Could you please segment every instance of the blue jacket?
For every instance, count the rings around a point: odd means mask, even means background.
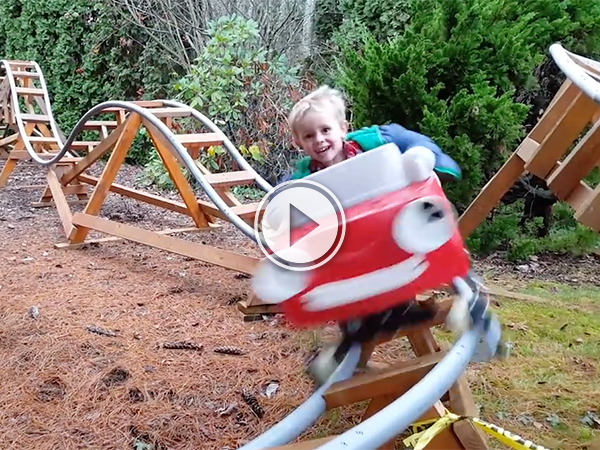
[[[358,144],[363,151],[367,151],[388,143],[393,143],[399,148],[402,153],[413,147],[421,146],[431,149],[435,156],[435,163],[434,170],[440,174],[448,176],[452,179],[460,179],[462,173],[460,167],[451,157],[444,153],[434,141],[428,137],[419,133],[407,129],[397,124],[387,124],[385,125],[375,125],[357,130],[348,134],[346,138],[349,141],[353,141]],[[291,173],[286,174],[280,182],[284,182],[293,179],[300,179],[310,175],[311,157],[304,157],[297,162],[295,170]]]

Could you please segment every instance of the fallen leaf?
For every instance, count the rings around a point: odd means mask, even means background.
[[[506,420],[509,416],[509,414],[505,412],[501,411],[495,413],[496,417],[500,420]]]
[[[279,387],[279,383],[277,382],[273,382],[268,384],[265,390],[265,395],[267,398],[271,398],[277,391]]]
[[[232,403],[227,406],[218,410],[217,411],[219,417],[227,416],[232,414],[233,413],[238,411],[238,404],[236,403]]]
[[[516,417],[516,420],[520,422],[522,424],[526,426],[528,426],[534,423],[536,423],[535,422],[532,416],[528,414],[520,414],[520,415]]]
[[[34,319],[36,319],[38,316],[39,318],[39,310],[37,306],[33,306],[29,308],[29,315]]]
[[[506,326],[512,329],[520,331],[527,331],[528,329],[527,325],[521,324],[510,323],[506,325]]]

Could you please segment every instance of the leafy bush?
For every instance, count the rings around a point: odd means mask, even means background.
[[[573,211],[566,203],[560,202],[555,205],[552,217],[553,228],[548,235],[540,238],[535,235],[535,230],[540,224],[541,218],[537,218],[533,221],[528,223],[522,230],[519,226],[519,212],[523,208],[517,203],[507,206],[503,205],[497,208],[491,219],[484,222],[467,238],[467,245],[474,254],[488,254],[496,252],[501,252],[505,254],[508,260],[517,261],[527,260],[532,255],[541,253],[570,254],[585,254],[597,249],[600,244],[600,234],[576,221],[573,216]]]
[[[531,72],[539,60],[532,53],[525,39],[518,37],[528,33],[529,22],[527,18],[511,23],[498,22],[495,18],[497,12],[488,3],[477,0],[463,0],[456,2],[420,2],[420,11],[414,15],[404,32],[386,41],[378,41],[366,27],[353,27],[356,40],[343,39],[347,34],[342,34],[338,40],[340,47],[338,83],[346,92],[351,100],[356,127],[392,121],[430,136],[462,166],[465,179],[450,186],[448,190],[459,211],[465,207],[489,176],[497,170],[507,153],[506,149],[514,147],[524,135],[522,125],[528,110],[527,106],[512,101],[514,90],[511,78]]]
[[[289,168],[289,161],[293,152],[290,136],[287,127],[287,114],[293,103],[299,99],[311,84],[298,78],[298,68],[289,65],[284,54],[270,55],[260,44],[260,37],[257,23],[236,15],[222,17],[209,23],[208,31],[209,41],[194,63],[192,70],[177,82],[174,86],[178,96],[182,101],[204,113],[222,129],[246,157],[250,158],[261,174],[269,179],[277,178]]]
[[[467,192],[455,193],[454,198],[461,203],[468,201],[495,172],[522,136],[527,111],[521,104],[515,105],[508,100],[531,100],[543,89],[535,76],[535,69],[547,61],[547,48],[552,42],[560,41],[571,50],[593,56],[600,54],[600,4],[594,0],[557,1],[553,0],[532,0],[525,2],[513,0],[460,0],[449,2],[442,0],[427,1],[407,0],[400,2],[365,0],[339,0],[339,8],[347,19],[334,38],[340,47],[338,81],[346,90],[353,103],[357,126],[373,122],[395,121],[438,138],[443,135],[455,140],[464,132],[473,144],[482,150],[469,152],[466,160],[452,142],[447,149],[468,171]],[[476,126],[468,116],[481,113],[480,94],[485,98],[487,117],[478,117]],[[461,117],[447,115],[462,95],[462,106],[457,112]],[[544,92],[547,104],[560,83],[552,83],[552,92]],[[496,124],[497,118],[490,111],[510,113]],[[428,113],[438,116],[426,119]],[[433,125],[434,121],[450,123]],[[482,175],[479,179],[472,172]]]

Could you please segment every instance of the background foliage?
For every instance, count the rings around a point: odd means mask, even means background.
[[[465,179],[446,188],[459,213],[463,211],[516,147],[558,89],[564,77],[549,62],[547,48],[557,40],[570,50],[595,57],[600,50],[600,4],[587,0],[564,1],[534,0],[523,2],[508,0],[404,1],[401,15],[398,10],[399,3],[373,0],[341,0],[336,6],[345,19],[337,30],[328,37],[338,51],[331,64],[336,70],[335,81],[345,90],[352,105],[354,127],[368,126],[374,123],[396,122],[430,136],[462,166]],[[521,201],[509,207],[501,207],[502,213],[486,223],[472,235],[469,244],[476,251],[508,250],[510,256],[518,258],[543,250],[559,251],[569,243],[574,250],[588,250],[598,244],[598,236],[574,222],[555,221],[551,235],[541,240],[519,227]],[[565,242],[565,230],[571,230],[573,238]]]
[[[48,84],[55,116],[66,134],[86,110],[106,100],[176,98],[198,109],[218,124],[264,177],[275,183],[299,155],[292,146],[285,118],[292,104],[318,83],[330,83],[346,92],[353,128],[392,121],[432,136],[464,169],[463,181],[448,185],[448,194],[461,212],[531,128],[564,79],[547,55],[549,44],[559,41],[569,50],[595,58],[600,56],[600,3],[595,0],[427,0],[316,0],[313,36],[302,35],[300,42],[313,42],[310,57],[299,66],[283,45],[272,45],[275,38],[282,42],[280,29],[294,26],[298,33],[305,32],[302,3],[286,4],[291,14],[269,2],[272,14],[258,12],[259,2],[249,2],[251,11],[215,17],[215,9],[207,8],[206,18],[193,16],[205,28],[192,31],[201,38],[185,65],[177,66],[151,28],[147,16],[134,16],[128,2],[111,0],[5,0],[0,3],[0,56],[9,59],[31,59],[40,63]],[[542,239],[535,237],[534,224],[518,227],[523,202],[502,206],[470,237],[469,244],[475,252],[507,251],[507,257],[522,258],[540,251],[587,251],[598,243],[598,236],[576,223],[566,205],[555,205],[552,233]],[[144,182],[169,187],[161,163],[146,156],[147,137],[139,135],[129,160],[147,166]],[[221,148],[212,148],[201,155],[202,161],[216,171],[230,168]],[[186,43],[191,30],[171,29],[168,38]]]

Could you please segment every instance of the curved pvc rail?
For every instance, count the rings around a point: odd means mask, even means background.
[[[11,93],[11,98],[13,106],[13,111],[17,124],[18,130],[23,139],[25,147],[30,156],[38,163],[44,165],[48,165],[53,164],[58,161],[70,148],[70,144],[74,139],[70,140],[69,145],[65,151],[61,153],[60,158],[56,156],[50,159],[46,159],[40,158],[31,145],[26,136],[25,127],[21,114],[19,102],[19,97],[16,91],[17,88],[10,60],[0,60],[6,71],[6,78],[9,82]],[[65,145],[62,141],[59,129],[53,116],[46,83],[41,69],[37,63],[33,61],[27,61],[27,63],[32,64],[39,76],[39,80],[42,87],[44,101],[47,111],[44,113],[49,117],[50,123],[50,127],[54,136],[57,140],[57,144],[63,149]]]
[[[464,371],[475,353],[482,331],[480,327],[465,332],[451,350],[425,377],[399,398],[370,418],[318,448],[322,450],[375,450],[401,433],[422,416],[437,401],[448,391]]]
[[[600,104],[600,83],[588,74],[581,66],[577,64],[566,50],[559,43],[551,44],[549,51],[555,62],[564,74],[587,95],[596,102]],[[598,63],[593,62],[596,67]]]
[[[223,140],[224,146],[230,155],[243,170],[251,172],[255,177],[259,186],[263,191],[268,192],[274,188],[261,176],[254,169],[238,151],[230,140],[214,122],[194,108],[179,102],[170,100],[161,100],[165,106],[181,108],[189,111],[194,118],[208,127],[211,131],[223,135]]]
[[[284,445],[296,438],[316,422],[326,409],[326,405],[323,395],[328,388],[334,383],[350,378],[353,374],[360,358],[361,348],[359,345],[355,345],[350,350],[340,365],[325,383],[318,389],[301,405],[286,417],[261,435],[237,450],[260,450],[267,449],[272,447]]]
[[[244,233],[248,237],[256,242],[257,239],[253,228],[232,211],[206,179],[186,149],[176,138],[170,129],[157,117],[148,110],[133,103],[121,101],[108,101],[97,105],[86,113],[77,123],[73,129],[65,145],[57,155],[51,160],[42,162],[43,165],[50,165],[62,158],[74,140],[75,136],[79,134],[90,117],[100,114],[104,109],[111,108],[121,108],[130,112],[134,112],[138,114],[153,125],[169,142],[187,169],[199,183],[216,207],[224,213],[228,220]]]
[[[24,138],[25,147],[32,159],[42,166],[51,166],[58,162],[68,153],[73,155],[71,146],[90,118],[103,112],[103,110],[112,107],[118,107],[138,114],[153,124],[170,143],[175,150],[187,169],[195,178],[217,208],[223,212],[227,218],[231,222],[248,237],[256,242],[257,238],[253,228],[232,211],[228,204],[224,202],[196,165],[184,146],[178,142],[171,130],[161,121],[148,110],[130,102],[118,101],[108,101],[97,105],[81,117],[71,132],[66,142],[62,141],[59,129],[52,114],[47,87],[41,69],[37,63],[29,61],[34,67],[39,76],[47,111],[46,112],[50,119],[50,127],[61,148],[59,152],[49,159],[41,158],[35,151],[26,137],[25,128],[21,115],[15,81],[9,61],[5,60],[0,61],[5,67],[11,91],[13,106],[19,132]],[[265,179],[258,174],[239,152],[225,134],[208,118],[193,108],[175,101],[161,100],[165,106],[176,107],[189,111],[194,118],[202,123],[214,132],[223,136],[223,142],[226,149],[231,156],[242,169],[251,172],[262,190],[268,192],[273,188]]]

